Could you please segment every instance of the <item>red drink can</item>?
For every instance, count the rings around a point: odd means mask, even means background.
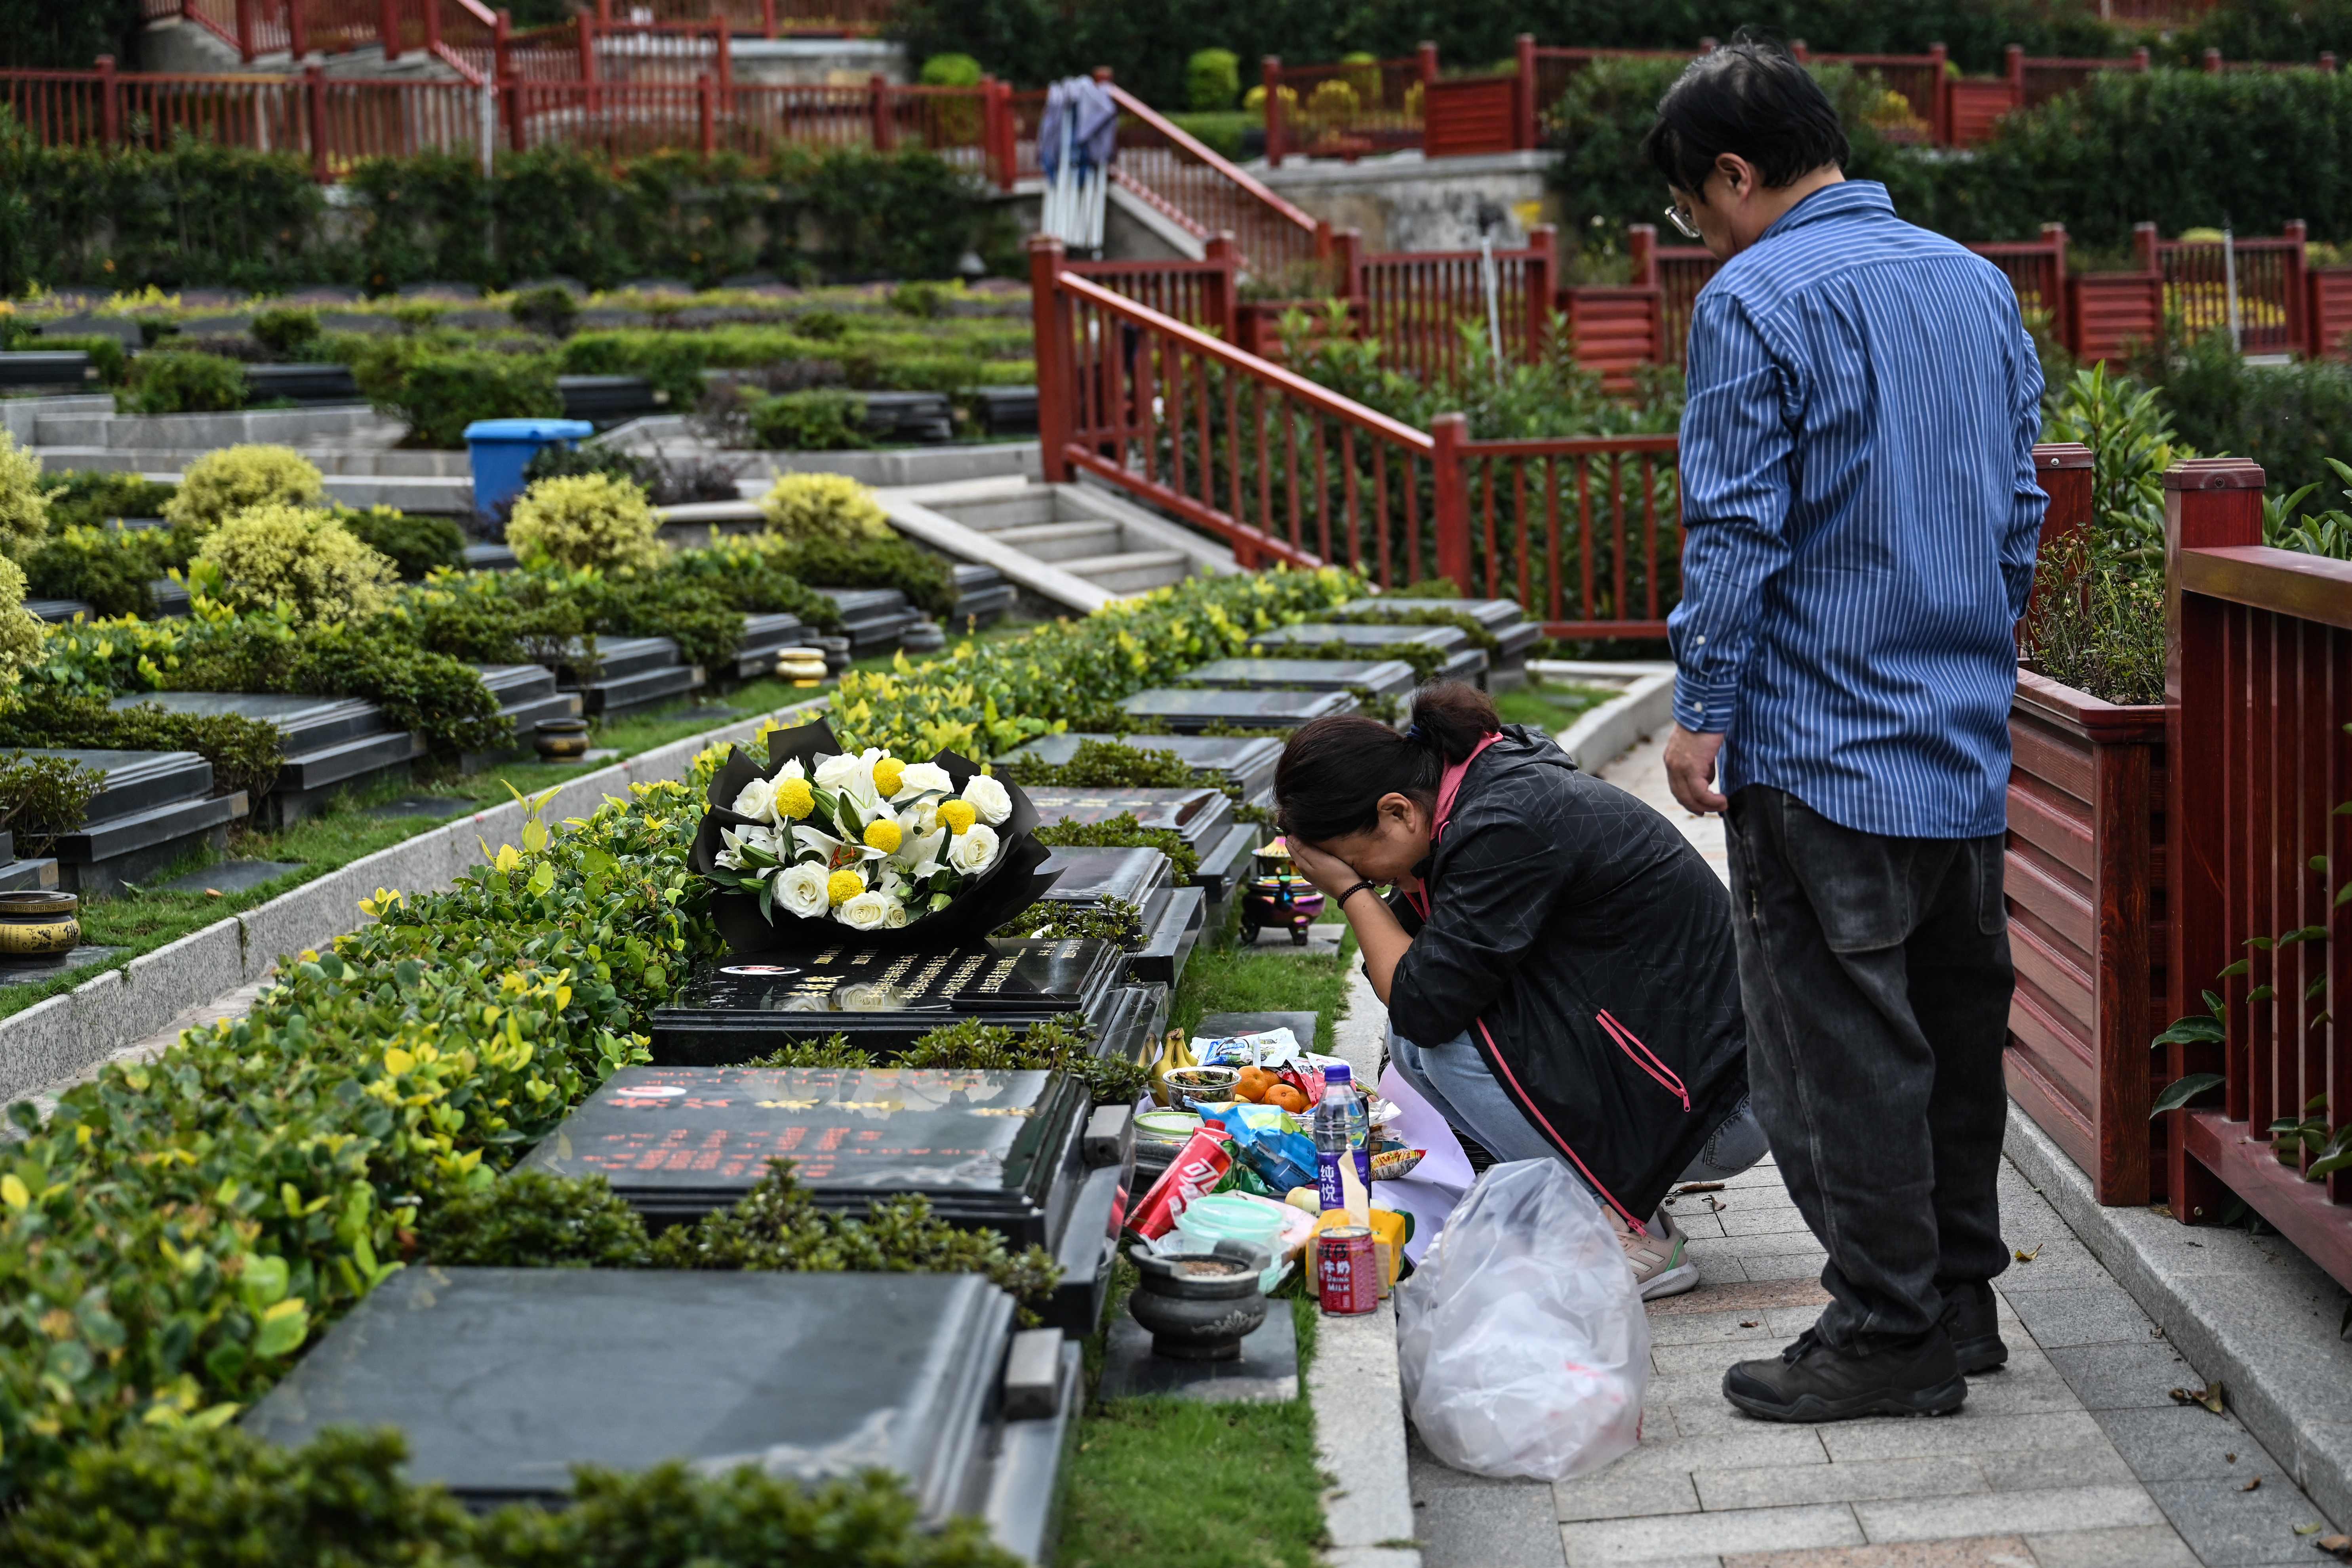
[[[1317,1239],[1318,1282],[1322,1309],[1327,1315],[1360,1315],[1376,1311],[1379,1301],[1379,1270],[1372,1230],[1366,1226],[1335,1226],[1319,1234]]]
[[[1183,1206],[1202,1194],[1213,1191],[1231,1168],[1234,1160],[1231,1135],[1222,1127],[1204,1126],[1192,1133],[1167,1168],[1135,1206],[1128,1226],[1129,1232],[1150,1242],[1169,1232]]]

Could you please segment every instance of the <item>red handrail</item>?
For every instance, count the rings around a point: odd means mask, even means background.
[[[1315,219],[1115,84],[1108,90],[1123,118],[1114,179],[1204,240],[1217,231],[1234,234],[1245,266],[1260,277],[1272,277],[1320,258],[1328,247],[1325,233]]]

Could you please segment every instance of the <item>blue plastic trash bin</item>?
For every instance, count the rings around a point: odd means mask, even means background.
[[[523,469],[537,452],[544,447],[571,444],[593,433],[593,426],[586,421],[558,418],[505,418],[473,422],[463,431],[470,450],[475,510],[488,518],[523,490]]]

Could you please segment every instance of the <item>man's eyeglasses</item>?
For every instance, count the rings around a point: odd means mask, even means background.
[[[1703,238],[1701,232],[1697,229],[1685,209],[1679,202],[1664,209],[1664,215],[1674,228],[1687,239],[1696,241]]]

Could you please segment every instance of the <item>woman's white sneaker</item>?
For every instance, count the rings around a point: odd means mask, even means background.
[[[1640,1298],[1646,1301],[1685,1293],[1696,1288],[1700,1281],[1698,1267],[1685,1258],[1685,1237],[1674,1223],[1672,1215],[1662,1209],[1649,1221],[1646,1236],[1635,1235],[1612,1210],[1609,1215],[1617,1231],[1627,1260],[1634,1273]]]

